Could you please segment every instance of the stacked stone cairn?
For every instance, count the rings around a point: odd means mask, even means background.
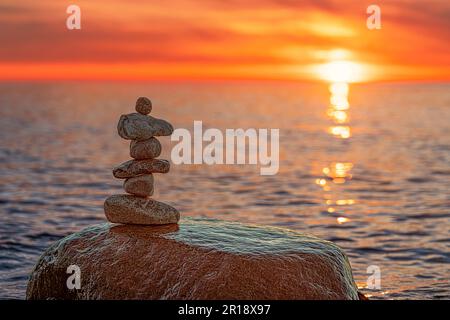
[[[140,97],[135,104],[137,113],[133,113],[121,116],[118,125],[118,133],[123,139],[131,140],[130,147],[130,155],[133,159],[125,162],[113,169],[114,178],[124,179],[123,189],[129,194],[112,195],[105,200],[104,207],[105,214],[108,220],[113,223],[148,225],[178,223],[180,215],[178,211],[170,205],[151,199],[154,191],[154,173],[168,173],[170,166],[169,161],[156,158],[161,154],[161,145],[155,136],[170,136],[173,131],[173,126],[165,120],[155,118],[149,115],[152,109],[152,103],[148,98]]]

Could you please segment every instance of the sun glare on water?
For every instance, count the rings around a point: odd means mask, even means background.
[[[328,133],[338,139],[346,140],[352,137],[350,113],[349,93],[350,83],[359,82],[367,79],[368,73],[363,64],[351,62],[348,52],[341,50],[334,50],[329,53],[328,62],[317,66],[314,70],[316,77],[327,82],[330,94],[329,99],[329,105],[326,114],[328,118],[333,122],[328,127]],[[351,219],[345,216],[346,208],[356,202],[352,199],[330,199],[331,192],[351,180],[353,175],[352,172],[353,162],[345,161],[336,161],[327,166],[322,169],[322,176],[317,178],[315,183],[321,187],[325,193],[327,210],[331,217],[335,217],[337,224],[340,225],[351,223]],[[345,154],[339,157],[345,158]],[[335,207],[334,204],[341,207]]]

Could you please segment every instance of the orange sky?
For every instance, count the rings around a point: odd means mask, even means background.
[[[355,63],[363,69],[361,81],[380,80],[450,80],[450,2],[446,0],[393,0],[385,1],[343,0],[169,0],[163,1],[151,0],[74,0],[70,2],[58,0],[2,0],[0,7],[0,80],[101,79],[133,80],[150,79],[264,79],[315,80],[321,77],[317,66],[338,59]],[[369,31],[366,27],[366,7],[374,3],[381,7],[382,29]],[[67,30],[65,23],[67,17],[66,8],[70,3],[81,6],[81,30]]]

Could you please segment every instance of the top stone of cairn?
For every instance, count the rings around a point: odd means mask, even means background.
[[[137,112],[144,115],[148,115],[151,111],[152,109],[152,105],[151,100],[145,97],[139,97],[136,102],[136,106],[135,108]]]

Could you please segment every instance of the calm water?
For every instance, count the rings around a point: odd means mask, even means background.
[[[345,88],[335,87],[330,105],[330,92],[326,84],[264,83],[216,83],[212,84],[160,83],[105,83],[23,84],[0,84],[0,298],[24,298],[28,274],[40,255],[50,243],[87,226],[104,221],[102,205],[108,195],[121,192],[121,181],[112,178],[111,168],[128,159],[128,143],[116,134],[116,124],[120,114],[132,112],[136,96],[147,95],[153,100],[155,116],[167,119],[177,127],[192,128],[193,120],[203,120],[204,127],[229,128],[280,128],[280,172],[274,176],[260,176],[258,166],[223,166],[191,165],[173,166],[169,174],[156,176],[156,198],[176,206],[184,216],[201,216],[284,227],[310,233],[335,242],[345,250],[351,261],[356,281],[363,292],[377,299],[450,298],[449,272],[450,266],[450,84],[419,84],[351,85],[347,104]],[[381,290],[366,289],[366,270],[371,264],[381,268]],[[166,159],[174,143],[167,138],[161,138]]]

